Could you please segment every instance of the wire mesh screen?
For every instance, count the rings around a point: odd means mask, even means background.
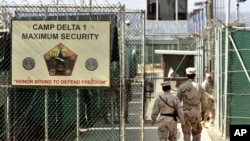
[[[144,28],[144,11],[133,11],[125,12],[125,6],[103,6],[65,5],[17,5],[9,4],[0,6],[0,10],[8,14],[10,21],[8,21],[5,27],[7,30],[1,30],[0,47],[0,65],[1,69],[0,80],[1,85],[0,89],[0,140],[38,141],[42,140],[61,141],[92,141],[96,140],[107,141],[127,140],[128,141],[142,141],[143,132],[143,84]],[[11,87],[11,71],[12,73],[11,62],[12,35],[11,26],[11,20],[22,20],[33,21],[37,20],[50,21],[110,21],[111,25],[110,38],[110,67],[110,71],[111,81],[110,87],[46,87],[37,87],[25,86]]]
[[[225,39],[226,35],[224,30],[218,30],[215,40],[215,76],[214,81],[216,88],[216,106],[217,120],[219,128],[226,136],[229,136],[229,126],[237,124],[249,124],[249,113],[245,112],[248,106],[249,96],[249,54],[249,48],[248,46],[249,42],[248,40],[250,33],[248,30],[242,30],[237,28],[232,28],[230,32],[229,39],[228,58],[226,58],[225,45]],[[228,69],[225,68],[227,61],[228,63]],[[225,84],[227,84],[227,89],[225,89]],[[227,129],[222,129],[224,125]],[[228,120],[225,123],[225,117]],[[225,83],[226,77],[228,81]]]
[[[140,42],[144,42],[143,39],[144,29],[144,15],[140,13],[127,12],[125,16],[125,50],[124,48],[125,53],[124,58],[125,58],[124,62],[125,86],[125,107],[124,112],[126,126],[125,124],[125,136],[126,140],[138,140],[138,141],[142,140],[143,122],[143,98],[144,100],[143,93],[143,83],[142,79],[144,69],[140,66],[143,66],[144,48],[143,44],[140,44]],[[140,19],[139,21],[133,19]]]
[[[230,120],[230,124],[249,124],[250,122],[250,114],[246,112],[245,112],[248,106],[249,96],[249,80],[250,82],[249,71],[250,66],[249,57],[249,42],[248,40],[250,36],[250,32],[247,30],[234,30],[236,31],[232,31],[230,41],[231,41],[231,45],[229,49],[229,73],[228,75],[229,79],[228,84],[229,102],[229,106],[228,108],[230,112],[229,118]]]

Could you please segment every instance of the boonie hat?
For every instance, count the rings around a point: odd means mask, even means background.
[[[187,69],[186,67],[186,74],[196,74],[196,69],[192,67],[188,67]]]
[[[165,81],[161,83],[162,88],[163,87],[168,86],[170,86],[170,82],[169,81]]]

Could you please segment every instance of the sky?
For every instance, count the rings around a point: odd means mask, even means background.
[[[239,5],[239,12],[250,12],[250,7],[249,9],[250,5],[250,0],[246,0],[246,2],[240,2]],[[189,1],[188,6],[189,7],[189,11],[193,11],[191,10],[195,9],[200,7],[194,6],[194,3],[204,1],[206,0],[187,0]],[[235,12],[237,11],[237,5],[236,7],[237,3],[237,0],[229,0],[230,2],[230,11]],[[222,1],[222,2],[226,3],[227,0],[219,0],[217,1]],[[218,0],[213,0],[216,1]]]
[[[93,5],[98,4],[117,4],[120,2],[121,4],[125,4],[126,9],[141,9],[145,10],[146,8],[146,2],[147,0],[2,0],[2,2],[12,3],[14,2],[17,4],[26,4],[24,3],[35,4],[39,3],[48,4],[55,3],[57,2],[67,4],[73,4],[75,3],[80,4],[81,2],[85,2],[85,4],[89,4],[90,2],[91,1]],[[242,12],[250,12],[250,0],[248,0],[245,2],[240,3],[239,10],[240,14]],[[188,11],[193,11],[191,10],[195,9],[200,7],[195,7],[194,4],[196,2],[205,1],[203,0],[188,0],[188,7],[189,7]],[[236,11],[237,9],[236,5],[237,1],[238,0],[229,0],[230,2],[230,10],[232,11]],[[226,0],[222,0],[222,1],[226,2]]]

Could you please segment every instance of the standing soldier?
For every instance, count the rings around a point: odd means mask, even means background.
[[[206,73],[206,75],[205,79],[202,83],[202,87],[203,87],[206,93],[207,97],[207,108],[204,119],[203,123],[203,127],[204,125],[206,128],[205,124],[207,120],[210,113],[211,113],[211,117],[210,120],[211,126],[214,126],[215,112],[214,97],[212,92],[213,88],[212,82],[212,78],[210,73]]]
[[[184,141],[190,141],[191,139],[191,133],[192,135],[193,141],[200,141],[201,137],[202,126],[201,125],[201,121],[204,117],[205,114],[207,101],[206,96],[204,90],[201,85],[194,81],[194,79],[196,75],[196,69],[192,67],[186,69],[186,73],[188,80],[179,87],[177,94],[178,97],[181,102],[183,101],[183,106],[184,116],[186,123],[187,130],[183,131],[184,137]]]
[[[151,116],[152,120],[152,125],[154,125],[159,114],[160,112],[160,116],[158,120],[159,123],[158,128],[158,132],[159,140],[162,141],[172,141],[177,141],[177,118],[178,116],[182,125],[183,130],[186,130],[185,121],[183,116],[183,112],[180,101],[179,100],[176,96],[170,93],[171,89],[170,82],[166,81],[161,84],[162,86],[163,94],[159,95],[155,101]]]

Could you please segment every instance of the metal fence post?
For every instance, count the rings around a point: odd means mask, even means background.
[[[125,23],[124,25],[125,17],[125,6],[121,7],[121,17],[120,26],[121,24],[120,31],[121,40],[120,41],[121,51],[120,55],[121,61],[120,60],[121,66],[121,71],[120,86],[120,122],[121,128],[120,137],[120,141],[124,141],[125,139],[125,111],[125,96],[125,63]]]
[[[79,96],[80,98],[79,93],[79,89],[76,90],[77,97],[76,101],[77,99],[77,109],[76,107],[77,111],[77,136],[76,140],[79,141],[79,115],[80,113],[79,104],[80,106],[79,101]]]
[[[48,141],[48,89],[46,86],[45,91],[45,103],[44,104],[45,108],[44,106],[45,110],[44,108],[45,112],[45,141]]]

